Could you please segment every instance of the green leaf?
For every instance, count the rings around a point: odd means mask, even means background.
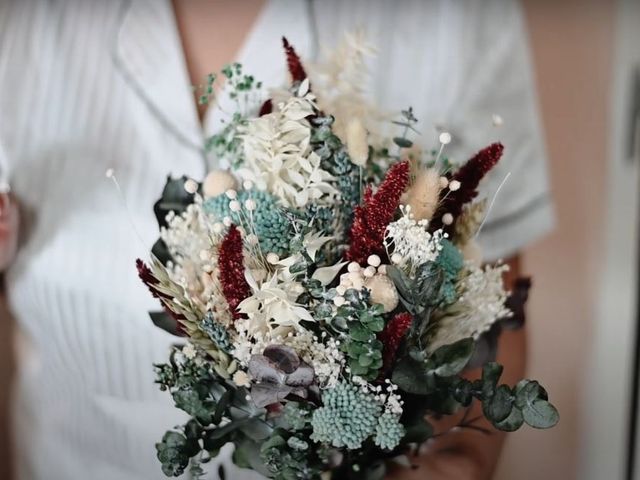
[[[154,325],[159,328],[171,334],[176,336],[180,336],[179,323],[173,318],[165,311],[155,311],[153,312],[149,312],[149,315]]]
[[[403,137],[393,137],[393,142],[398,146],[402,148],[408,148],[412,147],[413,143],[409,140]]]
[[[439,348],[433,353],[429,359],[435,366],[434,373],[441,377],[446,377],[455,375],[461,372],[468,363],[474,351],[474,342],[473,338],[466,338],[449,345],[445,345]]]
[[[538,382],[524,379],[520,381],[516,386],[515,390],[516,400],[516,405],[521,409],[525,409],[537,399],[547,400],[546,394]]]
[[[218,425],[221,421],[226,410],[230,403],[233,396],[233,390],[228,390],[219,398],[214,414],[212,418],[212,423]]]
[[[402,440],[403,443],[416,443],[420,444],[424,442],[433,436],[434,431],[432,426],[427,420],[421,419],[418,421],[410,425],[405,427],[406,431],[405,435]]]
[[[495,362],[489,362],[483,366],[482,373],[482,390],[484,398],[488,398],[492,397],[495,393],[498,382],[501,375],[503,371],[503,367]]]
[[[559,420],[559,415],[557,409],[552,404],[545,400],[540,399],[536,399],[521,411],[525,422],[532,427],[540,429],[546,429],[555,426]]]
[[[392,376],[392,381],[402,390],[408,393],[420,395],[427,395],[433,393],[435,389],[435,380],[433,377],[433,372],[430,372],[428,366],[425,362],[419,362],[409,357],[404,357],[398,364],[394,370]]]
[[[521,427],[524,422],[523,413],[516,407],[511,409],[511,412],[508,417],[499,422],[493,424],[496,428],[502,431],[508,432],[512,432],[517,430]]]
[[[358,322],[351,322],[349,330],[349,335],[351,338],[360,342],[367,342],[375,337],[371,330],[366,327]]]
[[[495,424],[503,421],[510,415],[513,408],[514,397],[513,396],[510,388],[506,385],[501,385],[495,392],[495,394],[489,399],[484,400],[483,405],[483,411],[485,415],[491,422]]]

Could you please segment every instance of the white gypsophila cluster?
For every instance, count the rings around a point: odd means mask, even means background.
[[[415,274],[415,269],[424,263],[436,260],[442,247],[440,242],[448,236],[442,230],[438,230],[432,234],[428,232],[428,220],[424,219],[416,221],[411,212],[411,206],[401,206],[402,216],[396,221],[389,224],[386,229],[384,239],[384,244],[392,263],[401,268],[411,277]]]
[[[311,148],[311,127],[307,118],[315,113],[314,97],[308,91],[308,81],[304,81],[298,96],[292,96],[271,113],[249,120],[242,134],[245,157],[244,166],[236,172],[242,179],[253,181],[258,189],[268,191],[277,197],[285,207],[304,207],[310,202],[319,203],[328,202],[338,193],[330,183],[335,179],[331,174],[321,168],[321,159]]]
[[[251,320],[236,320],[237,335],[233,339],[234,350],[233,355],[243,367],[247,367],[252,355],[262,354],[265,348],[270,345],[285,345],[294,349],[301,359],[313,368],[319,385],[323,387],[330,387],[335,385],[338,381],[345,362],[344,354],[339,350],[339,342],[333,338],[326,339],[324,334],[325,344],[309,330],[290,331],[284,335],[282,331],[271,330],[267,331],[252,331]]]
[[[494,323],[501,319],[510,317],[512,313],[505,305],[508,295],[503,286],[503,274],[510,268],[506,265],[480,267],[468,261],[458,287],[461,293],[458,301],[443,312],[441,317],[435,321],[433,336],[429,339],[428,349],[431,353],[441,346],[453,343],[462,339],[470,337],[476,339],[483,333],[489,330]]]
[[[202,202],[200,197],[196,195],[196,201],[187,207],[185,211],[178,215],[171,211],[167,216],[168,227],[161,229],[161,237],[166,244],[173,258],[168,269],[169,277],[176,283],[183,287],[192,301],[202,309],[215,311],[217,320],[225,324],[232,320],[229,312],[217,278],[217,244],[223,239],[222,232],[213,231],[210,220],[202,209]]]
[[[366,64],[367,58],[375,57],[376,50],[367,40],[366,35],[362,29],[352,33],[346,34],[336,48],[325,54],[325,60],[309,67],[315,94],[318,98],[318,103],[323,111],[334,116],[333,132],[344,142],[348,144],[348,136],[349,125],[357,123],[363,126],[368,133],[369,142],[376,146],[382,145],[382,137],[381,126],[392,116],[381,111],[370,102],[367,90],[370,75]]]
[[[385,379],[384,385],[373,385],[361,377],[356,375],[355,375],[350,379],[354,384],[359,385],[363,392],[371,394],[374,398],[384,409],[385,413],[390,413],[396,415],[401,415],[403,411],[403,405],[404,403],[399,393],[398,394],[399,387],[393,383],[389,379]]]

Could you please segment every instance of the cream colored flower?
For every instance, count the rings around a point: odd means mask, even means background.
[[[247,373],[241,370],[237,370],[239,371],[236,371],[232,378],[233,382],[239,387],[248,387],[252,384],[251,383],[250,379]]]
[[[229,172],[225,170],[212,170],[205,178],[203,182],[202,189],[204,197],[208,198],[220,195],[229,190],[233,190],[237,189],[237,182],[234,176]]]
[[[406,204],[411,207],[411,212],[416,220],[430,220],[437,209],[441,187],[440,180],[440,175],[436,169],[431,168],[429,169],[422,169],[417,173],[412,185],[411,185],[406,194]]]
[[[369,278],[365,282],[365,287],[370,290],[371,302],[383,305],[385,314],[394,310],[397,306],[399,302],[399,296],[396,288],[392,280],[387,275],[380,273],[376,273],[373,277]]]
[[[330,182],[335,180],[331,174],[321,168],[321,158],[310,149],[311,127],[306,118],[316,113],[312,95],[308,94],[303,97],[291,97],[275,111],[270,114],[250,120],[243,133],[245,160],[244,167],[237,172],[242,179],[253,181],[258,189],[268,191],[280,199],[281,203],[287,207],[303,207],[310,202],[319,203],[328,202],[338,193]]]
[[[346,140],[348,152],[352,162],[357,165],[364,166],[367,162],[369,151],[369,147],[367,139],[368,134],[362,122],[359,118],[355,117],[348,121],[346,129]]]

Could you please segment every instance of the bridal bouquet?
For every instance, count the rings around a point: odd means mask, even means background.
[[[502,278],[507,266],[483,266],[475,237],[486,213],[486,201],[476,201],[478,184],[503,155],[500,143],[488,146],[458,168],[442,155],[442,147],[451,140],[447,133],[440,134],[440,149],[420,153],[409,138],[417,123],[410,108],[395,121],[399,133],[387,141],[375,134],[374,122],[382,118],[365,104],[358,85],[336,77],[353,76],[362,52],[346,47],[312,82],[287,40],[283,41],[292,82],[289,89],[271,92],[271,98],[253,111],[245,105],[257,96],[261,86],[236,63],[221,72],[239,108],[222,131],[209,140],[210,151],[233,168],[211,171],[201,183],[189,178],[169,179],[154,209],[162,230],[150,262],[137,261],[139,276],[165,309],[151,314],[154,323],[185,340],[174,348],[167,363],[156,366],[158,383],[191,418],[186,424],[166,433],[156,448],[165,475],[178,476],[188,469],[196,477],[203,475],[205,465],[227,442],[234,445],[233,462],[274,479],[381,479],[388,459],[409,459],[434,432],[429,420],[481,402],[484,415],[497,430],[514,431],[524,424],[545,429],[558,422],[558,413],[537,381],[523,380],[515,386],[500,384],[502,367],[492,361],[494,341],[501,328],[521,322],[529,281],[520,280],[511,294],[505,291]],[[462,374],[468,366],[482,367],[482,378],[470,381]],[[215,77],[211,76],[201,98],[205,103],[212,94]],[[464,417],[458,427],[479,428]]]

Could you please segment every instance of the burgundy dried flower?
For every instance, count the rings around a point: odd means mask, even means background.
[[[430,230],[434,231],[440,228],[444,228],[447,233],[451,233],[455,224],[444,225],[442,221],[443,214],[451,214],[454,221],[460,214],[464,205],[473,200],[478,194],[478,186],[483,177],[497,164],[502,155],[504,148],[501,143],[494,143],[478,152],[459,169],[450,179],[450,181],[458,181],[460,185],[459,189],[453,191],[447,188],[443,189],[441,193],[441,202],[430,223]]]
[[[285,52],[286,53],[288,69],[291,75],[293,82],[301,82],[308,77],[302,65],[300,58],[288,41],[284,36],[282,39]]]
[[[250,295],[250,288],[244,276],[244,262],[242,237],[240,232],[235,225],[231,225],[225,237],[220,244],[218,261],[219,269],[219,279],[222,287],[222,291],[229,306],[234,319],[241,318],[242,314],[236,310],[238,305]]]
[[[271,99],[267,99],[261,106],[260,110],[259,111],[259,117],[272,113],[273,109],[273,103]]]
[[[410,313],[405,312],[395,315],[393,318],[385,327],[383,331],[379,333],[379,339],[383,344],[383,364],[382,375],[390,369],[395,359],[397,351],[402,340],[412,324],[413,318]]]
[[[376,193],[372,193],[371,187],[368,187],[365,193],[362,205],[356,207],[354,213],[354,219],[350,232],[350,247],[347,253],[347,259],[364,265],[370,255],[375,254],[384,257],[385,253],[383,242],[386,227],[393,219],[400,202],[400,198],[409,183],[409,163],[405,161],[392,165]]]

